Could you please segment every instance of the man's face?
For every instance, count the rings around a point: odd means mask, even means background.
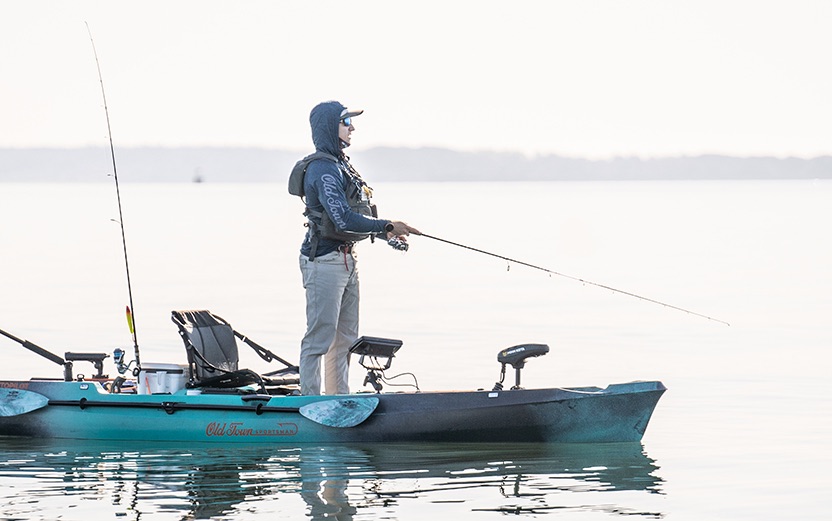
[[[339,138],[348,145],[350,144],[351,134],[355,127],[351,123],[351,118],[347,118],[339,121],[339,131],[338,129]]]

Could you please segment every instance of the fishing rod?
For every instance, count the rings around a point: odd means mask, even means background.
[[[92,46],[99,78],[108,132],[109,142],[118,206],[119,218],[118,222],[120,226],[126,274],[129,304],[126,309],[126,315],[129,329],[132,337],[133,343],[136,366],[133,371],[134,375],[138,375],[141,366],[134,318],[132,310],[134,310],[130,273],[122,208],[115,155],[110,121],[100,64],[89,24],[85,22]]]
[[[528,263],[465,245],[423,233],[419,233],[420,236],[429,238],[438,241],[501,259],[513,263],[525,266],[559,276],[619,293],[683,312],[730,326],[728,322],[702,314],[656,300],[633,293],[625,291],[577,277],[572,276]]]

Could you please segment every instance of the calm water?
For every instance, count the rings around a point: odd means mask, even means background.
[[[388,374],[415,372],[422,390],[491,387],[499,377],[498,350],[519,343],[544,342],[552,352],[527,364],[522,380],[527,387],[605,384],[639,379],[660,379],[668,386],[641,444],[573,446],[429,446],[293,447],[223,450],[210,447],[114,445],[15,440],[0,440],[0,519],[426,519],[495,519],[508,514],[522,518],[609,519],[622,516],[651,519],[828,519],[832,428],[830,361],[832,292],[832,182],[686,182],[447,184],[376,184],[380,213],[405,219],[427,233],[724,320],[731,326],[425,238],[412,237],[410,252],[398,253],[383,244],[361,245],[362,333],[403,339],[404,345]],[[279,185],[147,185],[123,183],[122,191],[138,336],[144,362],[182,363],[185,353],[168,313],[173,309],[209,308],[263,345],[294,359],[304,320],[297,252],[303,230],[300,204]],[[4,184],[0,185],[0,328],[56,352],[131,350],[123,309],[128,302],[114,188],[111,184]],[[60,368],[2,337],[0,378],[60,377]],[[265,369],[254,355],[243,351],[243,365]],[[364,374],[354,365],[353,388],[360,389]]]

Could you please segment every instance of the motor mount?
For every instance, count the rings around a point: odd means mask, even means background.
[[[515,370],[515,384],[511,389],[521,389],[521,371],[525,364],[526,359],[546,355],[549,351],[549,346],[545,344],[521,344],[503,350],[498,353],[497,360],[501,364],[501,370],[500,379],[495,385],[493,391],[502,390],[505,377],[506,365],[511,365]]]

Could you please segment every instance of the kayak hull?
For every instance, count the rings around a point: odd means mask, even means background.
[[[603,389],[594,387],[473,391],[360,394],[344,396],[274,396],[231,393],[198,393],[184,389],[171,394],[110,394],[96,381],[29,380],[0,382],[0,390],[19,394],[36,393],[49,401],[32,407],[31,411],[0,416],[0,436],[94,440],[125,440],[210,443],[277,444],[392,442],[552,442],[562,443],[628,442],[641,440],[657,402],[667,388],[659,381],[613,384]],[[373,404],[359,422],[324,422],[304,413],[304,408],[322,406],[335,400]],[[343,414],[337,408],[331,414]]]

